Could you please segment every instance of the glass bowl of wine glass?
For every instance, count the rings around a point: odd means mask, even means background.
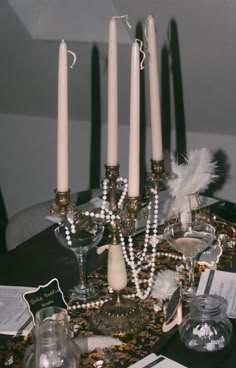
[[[196,288],[194,282],[194,270],[195,262],[200,254],[210,247],[211,247],[215,238],[215,228],[211,225],[207,223],[200,221],[195,221],[190,223],[175,223],[170,225],[165,228],[164,233],[164,237],[171,247],[172,246],[178,252],[182,253],[187,263],[187,267],[189,272],[189,283],[187,287],[183,289],[183,298],[187,301],[191,301],[191,300],[195,294]]]
[[[55,230],[55,235],[60,244],[74,253],[76,257],[78,262],[79,276],[79,284],[73,287],[69,296],[73,299],[83,301],[85,302],[96,297],[97,295],[97,291],[94,286],[89,284],[87,280],[86,263],[86,257],[89,251],[98,245],[102,239],[104,230],[104,226],[96,222],[93,223],[93,226],[88,229],[82,227],[79,221],[72,224],[72,227],[70,223],[63,223],[58,226]]]

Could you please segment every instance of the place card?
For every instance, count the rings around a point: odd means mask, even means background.
[[[32,291],[27,292],[22,295],[27,305],[29,311],[32,317],[34,324],[35,322],[35,315],[40,309],[52,306],[60,307],[66,309],[68,308],[68,304],[66,302],[62,291],[60,287],[58,279],[54,278],[45,285],[41,285]]]
[[[181,288],[177,287],[172,296],[170,300],[166,309],[166,313],[165,320],[162,327],[163,332],[167,332],[173,328],[174,326],[179,325],[182,321],[182,297]]]
[[[152,353],[140,360],[134,364],[128,367],[129,368],[188,368],[162,355],[157,355],[153,353]]]

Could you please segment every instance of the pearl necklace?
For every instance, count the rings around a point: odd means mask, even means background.
[[[99,218],[104,219],[113,226],[115,219],[120,220],[120,218],[119,214],[115,216],[114,212],[106,208],[107,206],[107,200],[108,188],[109,180],[105,178],[102,183],[103,187],[102,202],[101,209],[100,213],[95,213],[92,211],[85,211],[84,214],[85,216],[89,216],[93,218]],[[120,177],[118,178],[117,178],[116,182],[119,186],[123,186],[123,190],[119,199],[118,204],[117,204],[119,209],[121,209],[123,205],[125,197],[126,197],[128,190],[128,184],[127,179],[123,178],[124,177]]]
[[[118,177],[116,181],[117,186],[123,186],[123,190],[119,199],[118,204],[117,203],[118,208],[122,208],[122,207],[128,191],[128,180],[122,177]],[[103,201],[102,206],[102,210],[106,210],[107,199],[108,189],[109,180],[105,178],[104,180],[103,178],[103,193],[102,197]]]
[[[135,257],[133,250],[133,240],[132,236],[128,236],[128,252],[126,249],[126,243],[121,228],[119,228],[119,236],[125,261],[130,266],[132,274],[132,281],[134,282],[136,289],[136,295],[141,299],[146,299],[150,294],[153,282],[155,267],[155,261],[157,253],[156,250],[159,239],[157,235],[158,230],[158,209],[159,201],[157,189],[153,189],[154,198],[149,203],[147,207],[148,211],[148,215],[146,223],[144,246],[141,255]],[[112,225],[116,219],[120,221],[120,216],[113,213],[113,211],[106,209],[109,180],[105,178],[103,181],[103,191],[102,200],[103,200],[100,213],[96,213],[92,211],[85,211],[84,215],[92,217],[104,219]],[[118,203],[118,208],[122,208],[126,196],[128,191],[128,184],[127,180],[120,176],[115,183],[123,186],[123,190]],[[140,280],[139,275],[142,269],[150,269],[149,278]],[[152,249],[150,262],[146,265],[142,265],[146,260],[148,245],[151,244]],[[70,246],[71,242],[69,230],[66,226],[66,238]],[[69,221],[71,225],[71,233],[75,232],[75,229],[73,221]],[[151,223],[153,223],[153,235],[150,237],[150,232]],[[140,287],[141,284],[145,284],[146,290],[142,291]],[[154,214],[152,219],[152,209]]]
[[[144,268],[143,263],[146,259],[147,252],[148,246],[150,242],[150,230],[152,215],[153,201],[150,201],[147,208],[148,210],[148,215],[146,223],[144,246],[142,253],[138,255],[136,262],[135,261],[135,256],[133,250],[133,239],[130,235],[128,238],[128,250],[126,250],[126,245],[121,228],[119,231],[119,235],[121,240],[121,244],[125,260],[131,268],[132,273],[133,281],[135,285],[138,297],[143,300],[147,298],[150,294],[153,283],[154,273],[155,269],[156,249],[159,240],[157,236],[158,220],[158,194],[156,190],[154,192],[154,203],[153,230],[152,243],[151,241],[152,248],[151,259],[149,264],[145,266],[146,269],[150,268],[149,278],[145,280],[146,279],[139,280],[139,274],[142,270]],[[147,286],[145,291],[142,291],[140,287],[141,284],[146,284]]]
[[[96,300],[98,301],[89,302],[81,304],[78,303],[71,306],[69,304],[68,309],[70,311],[74,311],[78,309],[83,309],[96,308],[100,307],[105,303],[112,299],[113,298],[104,298],[106,299]],[[179,256],[179,255],[168,252],[161,251],[156,253],[156,257],[159,258],[164,257],[171,258],[177,260],[182,260],[183,258],[183,256]],[[137,297],[138,297],[137,293],[130,293],[132,294],[124,295],[122,296],[129,299],[131,299]],[[149,267],[149,265],[145,266],[143,266],[143,270],[147,267]],[[141,283],[145,283],[145,280],[139,282]],[[108,290],[112,293],[113,291],[112,289]]]

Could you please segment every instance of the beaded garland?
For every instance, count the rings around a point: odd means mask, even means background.
[[[96,301],[84,303],[82,304],[76,303],[78,304],[69,305],[68,310],[70,311],[74,311],[77,309],[82,309],[97,308],[102,306],[103,304],[112,299],[113,298],[104,298],[106,299],[101,299]],[[172,258],[176,260],[182,260],[183,258],[183,256],[179,256],[179,255],[168,252],[161,251],[156,253],[156,257],[159,258],[163,257]],[[123,295],[123,297],[132,299],[133,298],[138,297],[137,293],[130,293],[132,294]],[[110,293],[111,293],[114,291],[111,289],[109,289]],[[141,283],[145,283],[145,279],[144,281],[139,282]],[[144,269],[145,265],[143,268]]]
[[[133,246],[133,240],[132,236],[128,236],[128,247],[126,247],[126,243],[122,231],[121,227],[119,227],[119,234],[124,258],[126,263],[131,267],[132,279],[136,289],[136,293],[126,296],[130,298],[137,297],[143,300],[149,296],[153,283],[155,267],[155,261],[156,257],[163,256],[171,257],[175,259],[183,259],[180,256],[166,252],[157,252],[157,246],[160,240],[157,234],[158,230],[158,209],[159,201],[157,189],[153,189],[153,200],[149,202],[147,209],[148,213],[146,221],[144,244],[143,250],[135,256]],[[100,213],[96,213],[92,211],[85,211],[83,215],[88,216],[96,219],[100,218],[105,220],[112,225],[115,220],[120,220],[120,216],[112,211],[106,208],[107,204],[107,199],[109,180],[105,178],[103,181],[103,185],[102,204]],[[116,182],[119,186],[124,186],[118,204],[118,208],[121,210],[128,191],[128,183],[126,178],[119,177]],[[73,217],[68,216],[68,220],[70,224],[70,230],[68,226],[65,227],[66,238],[69,245],[72,245],[70,234],[76,232],[75,226],[73,222]],[[99,301],[83,304],[78,307],[74,305],[70,308],[86,308],[100,306],[104,304],[107,300],[107,299]],[[139,276],[140,272],[145,269],[150,270],[148,279],[140,279]],[[149,260],[147,260],[147,252],[149,243],[152,249],[148,264],[143,264]],[[152,230],[153,234],[150,234],[151,223],[152,225]],[[143,283],[143,290],[141,290],[141,286]]]
[[[139,280],[139,274],[142,269],[142,264],[145,260],[150,239],[150,230],[151,220],[152,206],[153,202],[151,200],[148,205],[148,215],[146,223],[144,247],[142,252],[135,263],[135,257],[133,249],[133,240],[132,236],[128,236],[128,248],[126,251],[126,245],[125,240],[122,233],[122,229],[119,229],[119,234],[123,251],[124,258],[127,263],[131,268],[132,274],[132,280],[135,284],[137,295],[140,299],[146,299],[150,293],[153,282],[154,273],[155,269],[156,247],[159,241],[157,237],[158,210],[158,195],[156,191],[154,194],[154,221],[153,232],[152,251],[150,263],[148,264],[148,268],[150,268],[149,278],[146,280]],[[140,287],[141,283],[147,285],[146,290],[142,291]]]
[[[132,274],[132,280],[135,284],[137,295],[140,299],[146,299],[150,293],[153,282],[154,273],[155,269],[156,247],[159,241],[157,237],[158,217],[158,195],[157,190],[153,190],[154,196],[153,237],[152,235],[152,254],[150,264],[150,276],[148,280],[139,280],[139,274],[141,270],[142,263],[144,262],[147,252],[148,245],[150,240],[150,230],[152,213],[152,209],[153,201],[150,201],[148,205],[148,215],[146,225],[144,247],[143,251],[136,263],[135,258],[133,250],[133,240],[132,236],[128,236],[128,253],[126,250],[126,245],[122,231],[121,227],[119,227],[119,235],[123,252],[124,258],[127,263],[131,268]],[[106,209],[108,189],[109,180],[105,178],[103,182],[102,208],[100,214],[96,214],[93,212],[86,211],[83,213],[87,216],[104,219],[112,224],[115,219],[120,219],[119,213],[117,216],[111,211]],[[122,208],[128,189],[128,184],[127,180],[120,176],[117,180],[117,184],[125,186],[118,202],[118,208]],[[147,284],[148,286],[144,292],[142,292],[140,287],[141,283]]]
[[[153,189],[153,200],[149,202],[147,208],[148,212],[145,231],[144,246],[141,254],[134,255],[133,244],[133,240],[132,235],[128,236],[128,246],[126,250],[126,244],[121,227],[118,228],[124,258],[126,263],[131,267],[132,279],[136,289],[136,293],[127,297],[132,297],[136,296],[143,300],[149,296],[153,283],[156,256],[162,254],[160,251],[158,254],[156,249],[159,242],[159,238],[157,234],[158,230],[158,209],[159,201],[157,189]],[[115,220],[120,220],[120,216],[112,211],[106,208],[107,204],[107,199],[109,180],[105,178],[103,181],[103,185],[102,204],[100,213],[96,213],[92,211],[85,211],[83,215],[88,216],[96,219],[100,218],[105,220],[112,225]],[[124,186],[118,204],[118,208],[121,210],[128,191],[128,184],[127,179],[120,177],[116,180],[117,186]],[[66,238],[69,245],[71,245],[70,230],[72,234],[76,231],[72,216],[72,218],[67,218],[71,226],[71,230],[65,225]],[[149,275],[148,279],[139,279],[139,274],[144,269],[149,269]],[[148,264],[144,264],[147,260],[147,252],[149,243],[152,249]],[[106,301],[101,301],[99,302],[91,303],[91,306],[102,305]],[[173,257],[180,257],[175,255],[171,255],[168,253],[164,253],[165,255]],[[150,231],[151,225],[152,224],[153,233],[151,236]],[[88,306],[83,303],[82,308]],[[142,284],[144,290],[140,289]],[[90,307],[90,303],[88,303]]]

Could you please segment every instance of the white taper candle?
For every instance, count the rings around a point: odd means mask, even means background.
[[[148,47],[149,59],[149,77],[150,99],[150,113],[151,123],[152,145],[152,160],[158,161],[163,159],[162,134],[161,123],[160,102],[159,85],[158,70],[157,55],[156,40],[155,27],[155,23],[153,17],[149,15],[147,22]]]
[[[68,191],[69,187],[68,186],[68,78],[67,55],[67,46],[63,39],[60,44],[59,51],[58,77],[58,111],[57,134],[57,192],[63,192]]]
[[[130,121],[129,144],[129,168],[128,181],[129,185],[128,190],[128,197],[135,197],[139,196],[140,165],[140,161],[139,157],[140,151],[140,69],[139,50],[139,46],[136,41],[132,44],[131,57],[131,71],[130,94]]]
[[[116,166],[118,163],[118,106],[118,96],[117,98],[118,91],[117,68],[117,38],[116,19],[112,18],[109,24],[109,34],[108,57],[108,118],[107,145],[107,166]]]

